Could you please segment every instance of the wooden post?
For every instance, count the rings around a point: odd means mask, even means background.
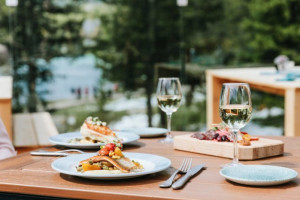
[[[213,76],[209,71],[206,72],[207,78],[207,87],[207,103],[206,101],[207,107],[207,129],[209,129],[210,128],[212,124],[219,123],[221,122],[221,120],[219,116],[219,102],[220,94],[222,87],[222,83],[221,79],[219,79]]]
[[[287,136],[300,136],[300,89],[293,89],[295,88],[286,90],[285,95],[285,105],[284,126],[284,135]]]

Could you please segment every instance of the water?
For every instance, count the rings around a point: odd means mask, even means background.
[[[98,89],[100,85],[100,79],[102,75],[102,70],[96,67],[96,58],[92,55],[86,55],[76,58],[60,57],[54,58],[50,61],[48,65],[53,73],[53,81],[49,82],[38,84],[37,89],[39,91],[47,90],[49,92],[47,94],[43,94],[43,97],[48,101],[64,100],[69,99],[74,99],[76,96],[76,91],[80,89],[82,96],[86,96],[90,97],[93,96],[94,91]],[[43,60],[38,62],[44,62]]]

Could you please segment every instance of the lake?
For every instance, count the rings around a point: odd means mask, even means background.
[[[102,76],[102,71],[100,68],[96,68],[96,58],[92,55],[86,55],[76,58],[61,57],[53,58],[48,64],[53,74],[53,80],[50,82],[39,84],[37,88],[39,91],[46,90],[50,92],[42,96],[48,101],[56,101],[61,100],[72,99],[76,98],[76,92],[80,89],[82,96],[86,95],[90,97],[93,96],[94,90],[98,90],[100,86],[100,79]]]

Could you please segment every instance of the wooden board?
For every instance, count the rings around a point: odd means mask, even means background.
[[[200,140],[195,138],[190,137],[191,133],[186,135],[174,136],[174,149],[180,150],[210,155],[229,158],[233,158],[233,143],[229,142],[220,142],[204,140]],[[284,151],[284,143],[279,140],[268,139],[264,138],[261,138],[257,141],[251,141],[251,146],[245,146],[239,145],[239,160],[253,160],[273,156],[282,155]]]

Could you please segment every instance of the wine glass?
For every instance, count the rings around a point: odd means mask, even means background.
[[[177,111],[178,107],[179,108],[182,96],[181,88],[181,84],[180,83],[179,78],[175,78],[173,77],[171,78],[159,78],[157,89],[157,97],[158,105],[161,110],[166,113],[167,117],[167,122],[168,132],[165,139],[161,140],[160,141],[160,142],[165,143],[173,143],[173,139],[171,135],[171,121],[172,113]]]
[[[225,125],[230,128],[231,133],[233,137],[234,147],[233,156],[233,162],[224,166],[230,166],[239,165],[238,154],[238,145],[237,140],[239,129],[243,128],[248,122],[249,122],[252,110],[251,93],[249,85],[246,83],[223,83],[222,89],[220,98],[219,111],[220,116]]]

